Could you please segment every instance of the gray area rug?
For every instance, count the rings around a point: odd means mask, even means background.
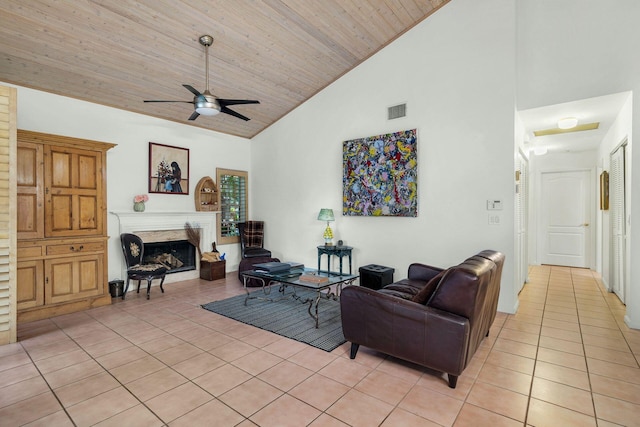
[[[319,328],[315,329],[315,320],[308,314],[308,304],[304,304],[294,299],[289,298],[277,301],[268,301],[257,299],[249,299],[246,306],[244,305],[246,293],[223,300],[215,301],[201,306],[205,309],[224,316],[310,345],[329,352],[346,342],[342,330],[339,302],[323,298],[319,302]],[[316,293],[296,288],[296,294],[303,298],[312,297]],[[262,289],[251,292],[252,296],[264,296]],[[278,294],[274,285],[270,297],[277,298]],[[291,289],[287,287],[286,295],[291,295]]]

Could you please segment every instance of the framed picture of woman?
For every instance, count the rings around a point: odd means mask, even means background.
[[[185,195],[189,195],[189,149],[171,146],[149,142],[149,193],[181,194]]]

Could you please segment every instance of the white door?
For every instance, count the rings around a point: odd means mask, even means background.
[[[611,245],[611,288],[618,296],[621,302],[625,302],[625,252],[626,247],[625,194],[625,156],[626,144],[624,144],[611,154],[610,161],[610,180],[609,184],[610,196]]]
[[[548,172],[542,174],[540,213],[541,229],[541,263],[585,268],[589,266],[590,245],[591,175],[590,171],[568,171],[566,172]]]

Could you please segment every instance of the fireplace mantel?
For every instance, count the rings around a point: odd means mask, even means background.
[[[118,234],[127,233],[138,233],[158,231],[177,230],[184,230],[185,223],[188,222],[195,228],[201,228],[201,237],[200,248],[205,252],[210,250],[210,244],[216,240],[216,215],[220,211],[194,212],[136,212],[128,211],[126,212],[109,212],[118,218],[119,226]],[[167,276],[166,283],[182,280],[186,280],[199,277],[199,270],[175,273]]]
[[[197,224],[202,230],[202,243],[209,243],[215,241],[216,214],[220,212],[109,212],[118,217],[119,223],[119,233],[133,233],[143,231],[152,231],[165,230],[184,229],[185,222],[189,222],[194,228]]]

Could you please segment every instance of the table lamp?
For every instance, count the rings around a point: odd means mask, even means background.
[[[324,232],[323,236],[325,240],[325,246],[329,246],[333,245],[332,241],[333,237],[333,233],[328,222],[335,221],[333,210],[326,208],[322,208],[319,213],[317,219],[323,221],[327,221],[327,226]]]

